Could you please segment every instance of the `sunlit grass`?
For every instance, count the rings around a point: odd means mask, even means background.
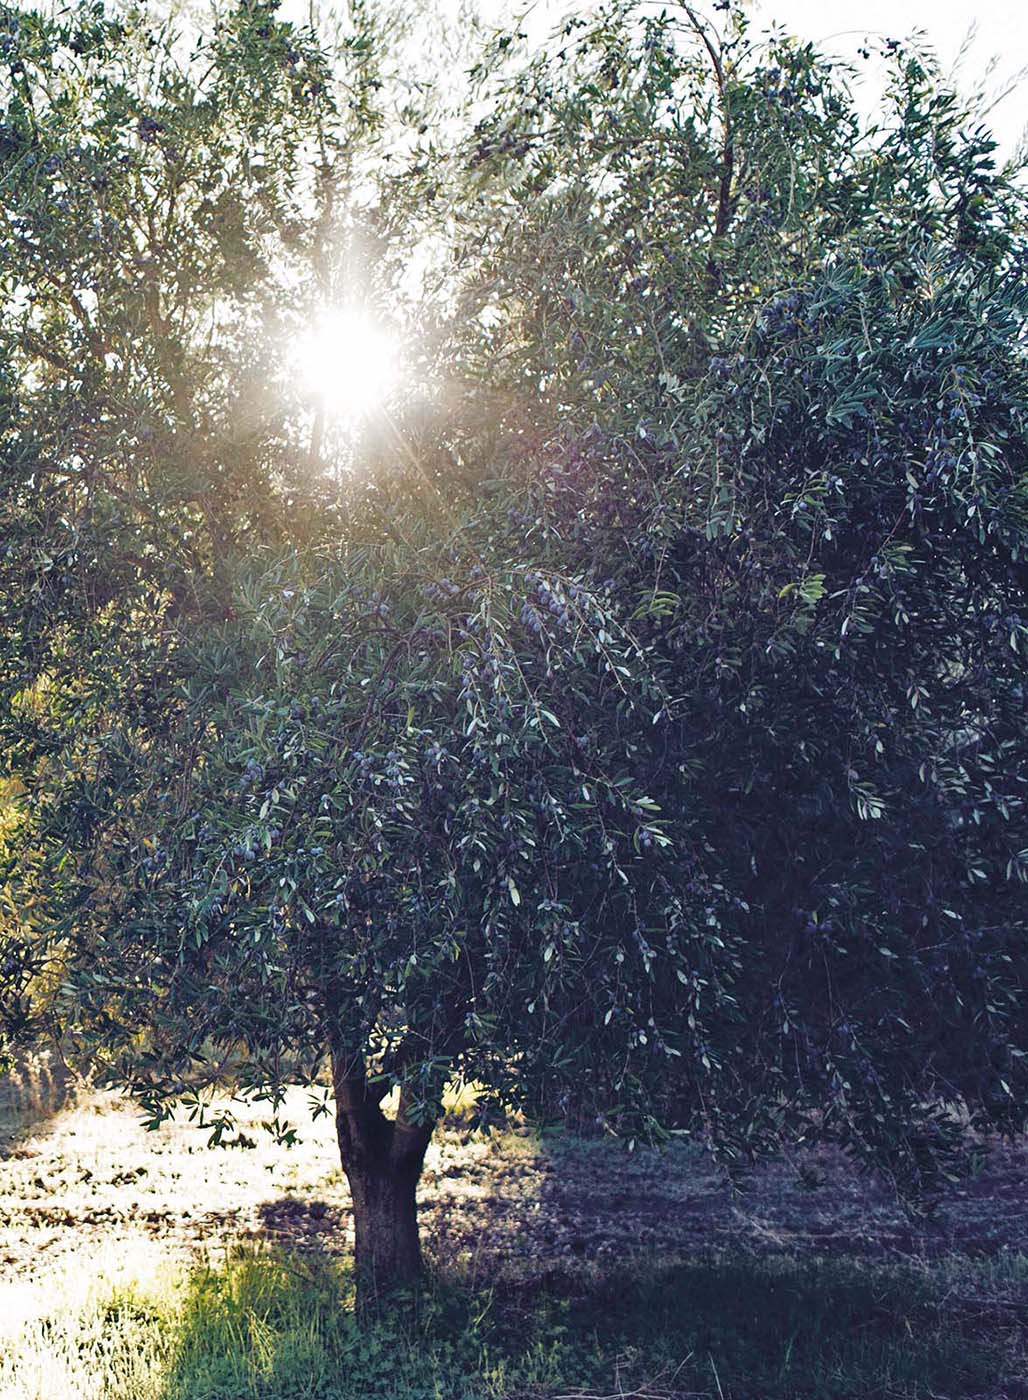
[[[317,1256],[287,1256],[250,1248],[218,1263],[136,1277],[100,1272],[77,1296],[67,1292],[8,1338],[0,1353],[0,1395],[9,1400],[336,1400],[505,1400],[579,1393],[720,1396],[727,1400],[784,1400],[981,1395],[1024,1373],[1026,1361],[1016,1304],[1028,1285],[1028,1260],[948,1261],[922,1269],[833,1261],[726,1259],[708,1263],[689,1261],[562,1278],[532,1289],[485,1289],[438,1282],[359,1329],[347,1271]]]
[[[167,1268],[159,1251],[145,1247],[91,1259],[91,1266],[67,1273],[60,1281],[48,1280],[46,1286],[6,1285],[0,1294],[0,1394],[3,1400],[163,1400],[172,1354],[180,1278]]]

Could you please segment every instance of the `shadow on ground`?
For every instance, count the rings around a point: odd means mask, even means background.
[[[930,1220],[913,1222],[884,1188],[838,1153],[823,1148],[769,1163],[754,1172],[744,1192],[734,1195],[703,1153],[679,1143],[662,1152],[627,1152],[612,1142],[544,1139],[512,1131],[488,1141],[449,1129],[430,1148],[420,1195],[424,1239],[431,1263],[487,1285],[499,1276],[519,1286],[581,1264],[608,1270],[634,1258],[674,1254],[705,1258],[736,1250],[764,1257],[806,1254],[881,1262],[1028,1253],[1028,1151],[1024,1143],[997,1145],[977,1178],[957,1184]],[[73,1271],[100,1248],[144,1242],[181,1256],[247,1239],[270,1239],[289,1249],[316,1247],[345,1260],[353,1244],[350,1202],[330,1121],[305,1122],[306,1100],[299,1090],[286,1111],[300,1129],[301,1143],[290,1149],[277,1146],[256,1109],[240,1121],[241,1146],[208,1151],[203,1133],[181,1120],[146,1133],[133,1106],[111,1095],[88,1094],[8,1141],[0,1174],[0,1263],[8,1280],[43,1281],[48,1274]],[[67,1088],[41,1070],[18,1089],[22,1108],[58,1101]]]
[[[972,1285],[968,1276],[837,1260],[731,1259],[701,1263],[682,1261],[592,1274],[572,1272],[502,1291],[439,1281],[356,1327],[348,1276],[334,1259],[312,1247],[302,1255],[249,1250],[218,1267],[195,1270],[178,1320],[162,1400],[247,1396],[259,1400],[379,1400],[482,1400],[486,1397],[634,1396],[665,1400],[706,1397],[712,1400],[871,1400],[875,1396],[1028,1398],[1023,1351],[1028,1267],[988,1272],[988,1302],[978,1279],[976,1307],[964,1309],[955,1290]]]

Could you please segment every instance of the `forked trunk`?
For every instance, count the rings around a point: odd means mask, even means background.
[[[395,1120],[387,1118],[364,1076],[363,1067],[351,1056],[333,1053],[337,1132],[342,1166],[350,1187],[355,1225],[355,1258],[358,1306],[362,1309],[381,1295],[416,1283],[423,1270],[417,1219],[416,1191],[433,1125],[409,1123],[402,1100]]]

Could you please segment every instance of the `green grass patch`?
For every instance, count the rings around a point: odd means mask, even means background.
[[[22,1400],[65,1394],[107,1400],[518,1400],[578,1393],[596,1395],[709,1396],[717,1400],[823,1400],[981,1396],[1024,1383],[1024,1309],[1028,1304],[1028,1259],[978,1263],[952,1260],[924,1269],[832,1261],[730,1259],[668,1263],[592,1277],[570,1276],[532,1287],[485,1290],[437,1283],[357,1328],[348,1274],[325,1260],[248,1251],[215,1266],[198,1267],[160,1297],[114,1294],[82,1313],[32,1325],[0,1364],[0,1394]]]

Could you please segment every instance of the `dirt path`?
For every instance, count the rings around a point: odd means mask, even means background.
[[[493,1142],[467,1141],[451,1130],[430,1149],[422,1194],[422,1216],[429,1253],[439,1262],[458,1263],[483,1277],[542,1275],[567,1268],[570,1261],[602,1261],[656,1251],[703,1253],[730,1245],[756,1251],[891,1257],[1028,1252],[1028,1148],[999,1148],[979,1178],[958,1188],[930,1223],[912,1225],[882,1188],[827,1151],[762,1168],[744,1195],[734,1197],[704,1159],[688,1148],[630,1154],[610,1143],[543,1143],[513,1133]],[[239,1128],[255,1146],[208,1150],[196,1128],[177,1122],[147,1134],[133,1109],[113,1097],[95,1096],[0,1141],[0,1263],[4,1284],[42,1284],[53,1271],[67,1272],[112,1246],[159,1246],[164,1254],[219,1248],[234,1238],[257,1237],[344,1254],[353,1242],[348,1198],[329,1121],[305,1122],[304,1096],[298,1092],[289,1107],[293,1121],[302,1124],[302,1144],[291,1149],[276,1147],[258,1117],[243,1116]]]

